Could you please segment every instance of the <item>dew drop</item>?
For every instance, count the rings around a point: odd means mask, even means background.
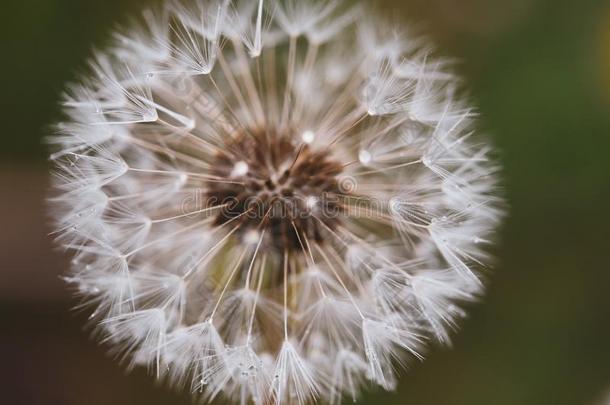
[[[307,144],[311,144],[315,139],[315,134],[313,131],[309,130],[306,131],[302,133],[302,141]]]
[[[368,165],[372,160],[372,156],[370,152],[366,150],[361,150],[359,153],[359,161],[364,165]]]
[[[235,164],[231,174],[232,177],[241,177],[245,175],[249,172],[249,165],[244,161],[240,161]]]

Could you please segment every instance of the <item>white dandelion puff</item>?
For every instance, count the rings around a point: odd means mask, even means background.
[[[422,356],[419,351],[419,347],[422,343],[422,337],[414,332],[410,331],[402,325],[396,326],[386,322],[376,321],[369,319],[365,319],[362,324],[362,329],[364,345],[364,350],[370,367],[369,374],[370,378],[384,388],[389,390],[393,389],[396,383],[396,379],[394,371],[394,364],[403,362],[405,353],[422,360]]]
[[[156,308],[152,309],[140,310],[111,317],[104,320],[101,324],[105,331],[107,336],[104,340],[111,342],[115,345],[115,351],[121,354],[122,357],[128,360],[131,368],[137,364],[142,364],[155,367],[157,377],[160,372],[161,352],[166,335],[166,330],[165,315],[162,309]]]
[[[299,405],[304,404],[315,398],[317,394],[317,385],[311,368],[301,357],[296,349],[291,342],[285,341],[279,353],[272,388],[275,398],[276,404],[281,404],[285,398],[291,398]]]
[[[347,349],[342,349],[337,353],[337,357],[333,367],[329,392],[329,402],[332,404],[340,404],[344,395],[348,395],[354,401],[356,401],[360,388],[364,384],[368,374],[368,365],[364,358],[356,352],[351,351]]]
[[[440,57],[428,41],[392,26],[361,5],[340,1],[288,0],[187,0],[144,12],[140,18],[117,30],[107,51],[95,51],[89,70],[63,95],[64,122],[55,125],[49,140],[54,170],[53,212],[57,244],[72,255],[71,270],[64,278],[79,298],[78,309],[91,308],[90,321],[97,337],[130,367],[145,366],[158,378],[207,402],[217,399],[246,405],[332,403],[353,400],[371,383],[389,390],[397,386],[399,369],[422,359],[430,342],[448,345],[465,312],[463,305],[480,297],[490,256],[487,251],[503,213],[493,149],[476,131],[475,110],[461,94],[462,81],[451,72],[451,61]]]

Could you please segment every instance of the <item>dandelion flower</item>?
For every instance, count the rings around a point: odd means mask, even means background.
[[[89,71],[67,89],[63,101],[65,119],[50,138],[55,171],[54,215],[57,241],[74,258],[66,279],[92,313],[90,320],[101,340],[130,367],[145,366],[158,378],[209,401],[219,397],[244,404],[305,404],[317,401],[340,403],[346,396],[355,399],[367,384],[392,389],[397,385],[396,369],[422,359],[430,343],[450,344],[451,332],[465,315],[460,306],[477,298],[483,287],[481,270],[489,258],[486,251],[502,214],[492,150],[475,132],[475,112],[463,97],[459,80],[426,40],[391,27],[363,7],[338,1],[254,1],[200,0],[148,10],[128,28],[117,30],[107,51],[94,52]]]

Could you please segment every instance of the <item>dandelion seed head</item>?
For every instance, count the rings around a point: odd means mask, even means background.
[[[114,34],[110,48],[95,52],[88,71],[66,90],[62,103],[66,118],[49,138],[55,168],[53,201],[57,243],[72,253],[71,269],[65,279],[87,309],[98,338],[129,367],[146,367],[155,376],[208,402],[220,397],[235,403],[304,405],[318,401],[336,404],[357,399],[361,390],[372,382],[390,391],[398,384],[397,368],[421,360],[432,341],[447,345],[464,314],[462,304],[475,300],[484,289],[480,269],[491,261],[486,250],[502,217],[502,200],[497,194],[497,167],[492,149],[476,131],[475,112],[461,95],[459,79],[426,40],[392,27],[361,5],[340,1],[292,0],[185,0],[148,11]]]

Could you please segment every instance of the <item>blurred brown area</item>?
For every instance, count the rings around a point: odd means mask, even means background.
[[[608,254],[610,239],[610,158],[610,6],[606,1],[498,0],[378,0],[378,7],[396,18],[417,21],[437,41],[443,52],[460,59],[459,67],[480,107],[482,129],[489,133],[502,152],[506,190],[510,211],[496,253],[498,260],[485,301],[470,308],[470,317],[456,337],[453,349],[434,349],[427,360],[405,373],[397,393],[371,393],[359,403],[374,404],[590,404],[610,387],[610,278]],[[139,0],[5,0],[2,4],[0,40],[3,48],[0,153],[0,350],[0,403],[38,405],[189,404],[190,398],[156,386],[142,371],[127,375],[83,330],[87,315],[70,310],[75,303],[60,278],[68,259],[53,249],[47,223],[45,198],[49,180],[42,140],[46,126],[59,116],[56,101],[63,85],[83,63],[92,44],[102,45],[111,26],[150,2]]]

